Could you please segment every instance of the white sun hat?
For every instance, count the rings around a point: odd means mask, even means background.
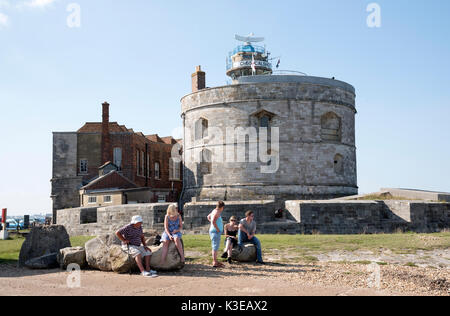
[[[137,216],[133,216],[132,219],[131,224],[143,223],[142,217],[138,215]]]

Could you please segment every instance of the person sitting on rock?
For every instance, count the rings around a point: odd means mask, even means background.
[[[234,216],[232,216],[228,224],[226,224],[224,228],[226,241],[225,242],[225,250],[222,256],[222,258],[226,259],[227,258],[228,263],[232,264],[232,251],[235,246],[237,246],[238,242],[237,237],[238,230],[239,228],[237,224],[237,218]]]
[[[122,249],[130,256],[134,258],[140,270],[142,275],[146,277],[157,277],[157,272],[150,269],[150,261],[152,254],[151,250],[147,247],[142,227],[143,221],[141,216],[133,216],[131,223],[125,226],[116,232],[117,237],[122,241]],[[144,269],[142,262],[143,258],[145,258],[146,269]]]
[[[256,229],[256,223],[254,220],[254,211],[247,211],[245,214],[245,218],[240,221],[239,228],[239,241],[238,243],[239,247],[243,247],[244,243],[251,243],[256,246],[257,254],[257,263],[264,264],[262,256],[262,251],[261,244],[258,238],[255,237]]]
[[[183,248],[181,241],[182,235],[181,231],[183,226],[181,216],[178,211],[178,208],[176,204],[173,204],[168,207],[167,212],[164,223],[165,230],[161,238],[161,242],[163,243],[163,247],[161,260],[161,264],[164,265],[166,261],[168,251],[170,243],[174,242],[180,255],[182,264],[184,264],[185,260]]]

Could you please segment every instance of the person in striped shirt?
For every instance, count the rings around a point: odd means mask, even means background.
[[[135,260],[140,270],[142,275],[146,277],[157,277],[157,272],[150,269],[150,261],[152,254],[151,250],[146,244],[145,238],[142,227],[143,221],[141,216],[134,216],[130,224],[125,226],[116,232],[117,237],[122,241],[122,247],[123,251],[127,252],[129,256],[132,256]],[[144,257],[146,268],[145,270],[142,262]]]

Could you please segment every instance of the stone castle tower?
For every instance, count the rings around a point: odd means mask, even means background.
[[[192,76],[192,93],[181,99],[185,135],[184,146],[184,189],[183,202],[190,202],[194,196],[198,200],[224,200],[239,201],[265,199],[276,200],[325,199],[358,194],[355,137],[355,90],[353,86],[338,80],[294,74],[277,75],[273,70],[267,49],[253,44],[264,39],[236,37],[246,44],[237,47],[229,56],[227,74],[234,80],[231,85],[210,88],[206,88],[205,74],[199,66]],[[264,137],[266,127],[269,143],[267,147],[261,146],[261,141]],[[264,167],[272,171],[263,173]],[[245,153],[243,157],[236,157],[240,154]]]

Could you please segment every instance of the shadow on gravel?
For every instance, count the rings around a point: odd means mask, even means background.
[[[13,260],[2,260],[0,263],[0,278],[13,278],[24,277],[44,275],[58,273],[63,271],[60,269],[52,269],[34,270],[26,268],[18,268],[18,262]]]
[[[224,268],[213,268],[212,266],[203,264],[192,264],[186,265],[184,269],[176,273],[165,273],[160,275],[169,276],[180,276],[178,275],[193,277],[205,277],[212,278],[250,276],[263,276],[272,273],[281,273],[292,274],[305,273],[313,271],[320,271],[318,266],[312,265],[298,265],[292,264],[266,263],[265,265],[253,264],[235,263],[230,265],[226,264]]]

